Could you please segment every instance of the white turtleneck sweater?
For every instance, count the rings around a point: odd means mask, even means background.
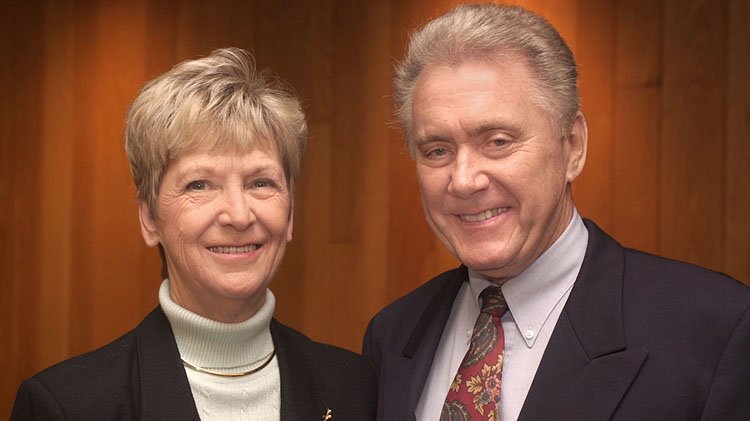
[[[267,289],[265,303],[253,317],[241,323],[223,323],[205,318],[178,305],[170,297],[168,280],[164,280],[159,291],[160,305],[172,327],[181,358],[192,365],[223,373],[235,373],[250,370],[260,366],[267,361],[274,349],[269,327],[275,306],[275,296]],[[280,377],[277,359],[275,355],[267,366],[255,373],[240,377],[223,377],[196,371],[186,367],[186,372],[196,406],[201,420],[280,420]]]

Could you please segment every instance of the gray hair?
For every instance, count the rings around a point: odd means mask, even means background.
[[[201,147],[242,150],[259,146],[269,148],[278,153],[290,188],[297,173],[307,138],[307,125],[300,103],[286,84],[266,70],[256,73],[254,57],[246,51],[236,48],[214,50],[209,56],[180,63],[167,72],[146,84],[128,110],[125,137],[125,146],[139,201],[144,201],[153,212],[162,178],[169,164],[183,153]]]
[[[482,60],[500,64],[511,55],[519,54],[526,59],[530,70],[537,83],[537,89],[531,100],[547,113],[556,132],[562,137],[569,128],[579,109],[579,95],[577,83],[577,69],[573,54],[558,32],[544,18],[518,6],[487,4],[473,4],[459,6],[428,23],[412,35],[404,59],[396,65],[393,86],[396,113],[406,134],[407,143],[412,154],[415,154],[412,136],[412,104],[416,83],[421,73],[427,66],[436,64],[455,66],[469,60]]]

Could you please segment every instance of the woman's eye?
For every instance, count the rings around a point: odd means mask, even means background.
[[[260,180],[256,180],[252,183],[252,187],[257,188],[261,188],[274,187],[277,185],[272,180],[266,179],[258,179]]]
[[[187,187],[188,190],[197,191],[201,191],[206,189],[207,188],[207,184],[206,182],[201,180],[196,180],[198,181],[193,181],[188,184]]]

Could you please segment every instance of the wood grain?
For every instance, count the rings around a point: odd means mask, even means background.
[[[730,0],[729,6],[727,75],[725,89],[726,147],[724,153],[725,162],[724,171],[724,223],[720,227],[724,234],[724,259],[722,264],[715,267],[746,281],[750,281],[750,217],[750,186],[748,186],[750,178],[750,57],[747,53],[750,49],[750,2],[743,0]]]
[[[48,0],[0,2],[0,88],[0,288],[0,358],[11,363],[0,381],[0,415],[9,413],[20,380],[57,361],[99,346],[132,328],[157,302],[160,262],[156,250],[147,248],[140,239],[132,183],[121,143],[126,109],[144,83],[179,62],[230,45],[254,51],[259,68],[268,67],[295,86],[309,118],[310,142],[295,189],[294,238],[271,287],[277,298],[276,317],[316,339],[357,350],[369,318],[379,309],[436,274],[457,264],[429,229],[422,213],[414,165],[393,122],[389,91],[394,59],[401,58],[410,30],[459,3],[453,0],[322,0],[313,2],[248,0],[200,1]],[[516,2],[539,12],[556,25],[576,53],[581,69],[582,102],[591,128],[590,153],[584,175],[575,186],[575,197],[582,215],[592,217],[626,245],[718,269],[746,282],[750,281],[750,144],[750,57],[750,7],[746,0],[630,1],[526,0]]]
[[[662,170],[660,175],[661,191],[660,222],[661,252],[671,257],[685,259],[708,267],[719,267],[723,264],[724,184],[724,150],[726,146],[725,112],[726,56],[726,23],[725,2],[704,0],[672,1],[664,2],[664,36],[662,114],[660,163]]]
[[[581,107],[586,117],[589,130],[589,139],[586,165],[583,173],[574,183],[574,196],[580,212],[596,221],[605,230],[610,231],[614,224],[612,203],[614,199],[613,185],[615,165],[613,165],[615,148],[614,143],[615,84],[613,78],[615,67],[615,53],[616,17],[615,2],[611,0],[603,0],[595,2],[590,2],[584,7],[579,8],[576,28],[577,40],[574,50],[579,68]]]
[[[613,167],[611,201],[609,205],[612,213],[612,234],[625,245],[653,253],[659,253],[659,223],[661,190],[660,177],[660,137],[662,74],[661,56],[662,52],[661,33],[662,15],[660,2],[649,0],[634,0],[618,3],[617,10],[614,81],[615,85],[614,98],[615,105],[613,151],[609,164]]]

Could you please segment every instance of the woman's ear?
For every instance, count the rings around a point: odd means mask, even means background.
[[[145,243],[150,247],[155,247],[160,244],[160,234],[153,218],[148,205],[143,201],[139,200],[138,203],[138,209],[141,231]]]
[[[579,111],[574,119],[569,136],[565,140],[567,143],[568,152],[567,179],[568,183],[572,183],[582,172],[585,164],[587,151],[588,130],[586,121],[583,113]]]
[[[292,241],[293,235],[293,230],[294,208],[294,202],[293,195],[290,200],[290,207],[288,221],[287,234],[286,241],[288,242]]]

